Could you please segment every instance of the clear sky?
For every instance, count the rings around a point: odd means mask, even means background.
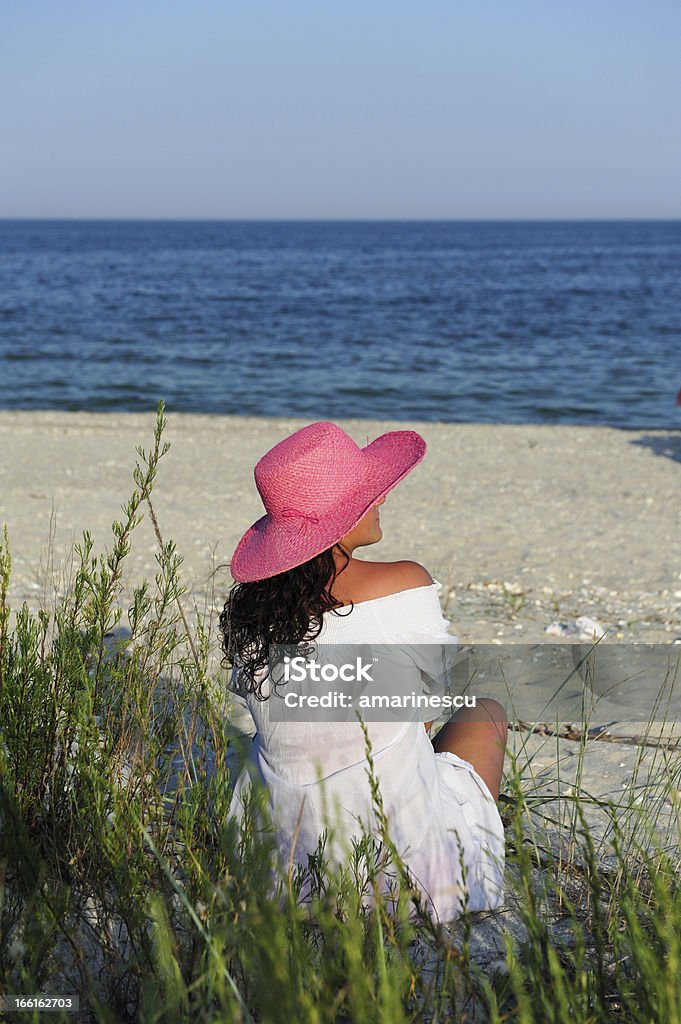
[[[225,0],[0,0],[0,217],[301,218],[681,218],[681,2],[673,0]]]

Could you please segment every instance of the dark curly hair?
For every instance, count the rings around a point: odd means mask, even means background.
[[[261,692],[264,678],[258,679],[258,674],[269,665],[270,646],[277,645],[297,647],[316,638],[321,633],[324,612],[334,612],[343,605],[330,594],[336,578],[346,567],[350,559],[344,549],[338,546],[346,560],[341,569],[337,568],[332,547],[300,566],[261,581],[234,584],[219,619],[226,666],[234,666],[238,661],[238,692],[252,692],[258,700],[266,699]],[[354,606],[351,601],[346,614],[350,614]]]

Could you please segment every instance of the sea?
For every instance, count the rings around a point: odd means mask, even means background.
[[[148,412],[163,398],[169,411],[335,419],[346,417],[455,422],[602,424],[626,428],[681,429],[681,221],[274,222],[254,221],[0,221],[0,408]]]

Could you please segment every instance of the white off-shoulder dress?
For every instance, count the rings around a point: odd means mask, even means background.
[[[497,805],[484,781],[469,762],[449,752],[436,753],[421,721],[367,722],[374,766],[392,839],[430,907],[443,920],[452,920],[466,907],[471,911],[499,908],[503,900],[504,832]],[[238,818],[242,814],[244,793],[254,777],[266,784],[282,862],[306,865],[308,856],[317,850],[320,834],[330,826],[331,841],[324,854],[332,864],[347,856],[350,841],[361,836],[363,828],[377,834],[368,777],[364,735],[358,722],[272,722],[269,716],[270,700],[258,700],[250,693],[246,699],[257,729],[249,764],[244,768],[235,786],[230,813]],[[426,645],[457,645],[441,612],[438,594],[438,582],[359,603],[341,615],[326,613],[317,644],[400,644],[415,654],[415,678],[421,682],[420,652],[428,651]]]

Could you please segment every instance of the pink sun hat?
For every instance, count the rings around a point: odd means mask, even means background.
[[[426,451],[426,441],[415,431],[401,430],[385,433],[363,448],[359,447],[345,431],[332,422],[320,421],[300,429],[276,445],[259,460],[254,471],[255,482],[267,513],[253,524],[238,543],[231,562],[232,577],[239,582],[261,581],[299,566],[331,547],[356,526],[369,509],[373,507],[421,461]]]

